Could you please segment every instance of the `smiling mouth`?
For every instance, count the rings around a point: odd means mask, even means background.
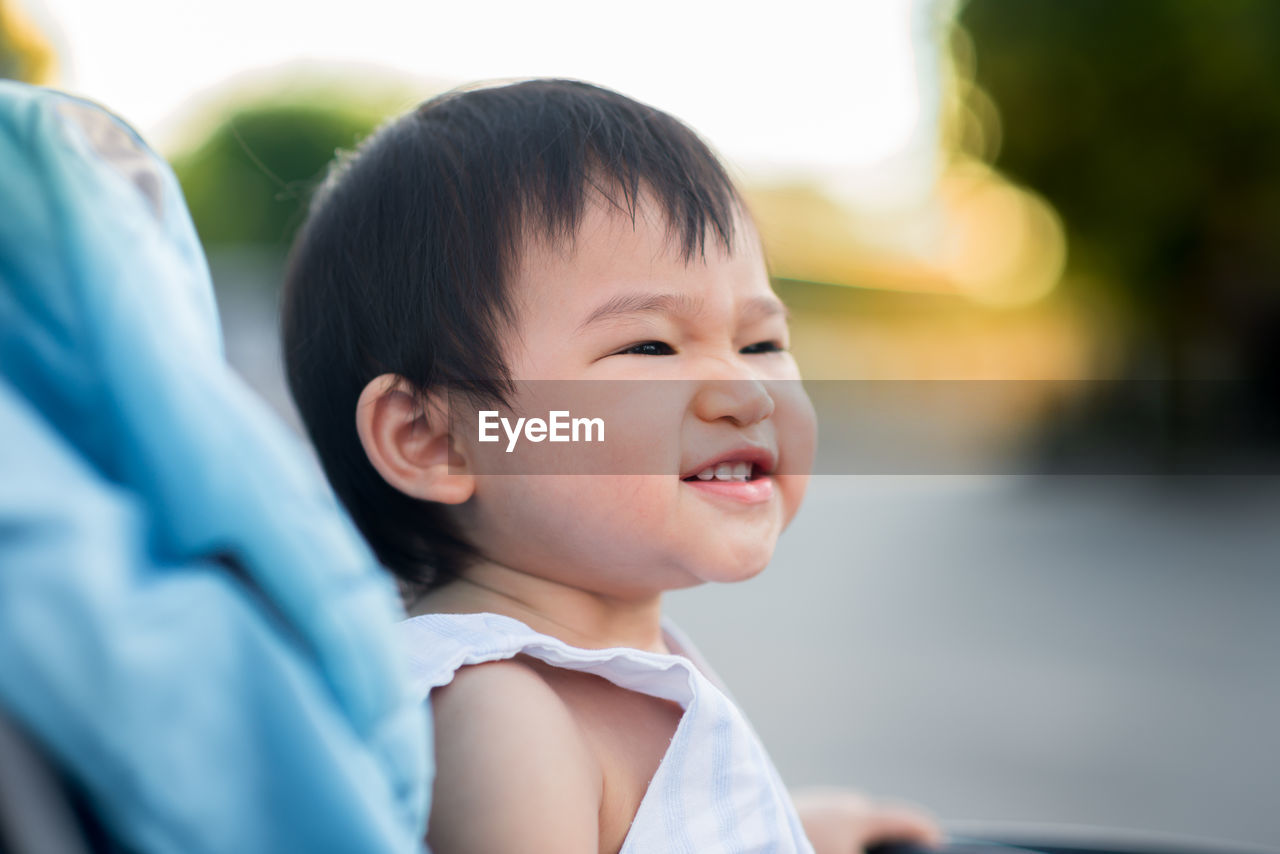
[[[765,473],[758,464],[742,461],[721,463],[706,468],[699,473],[682,478],[686,482],[751,482],[764,477]]]

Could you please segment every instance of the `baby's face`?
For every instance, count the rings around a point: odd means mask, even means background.
[[[599,417],[604,422],[609,452],[583,444],[539,445],[553,455],[596,454],[597,474],[520,472],[519,451],[508,458],[498,451],[508,443],[480,445],[470,430],[455,437],[473,458],[491,461],[477,476],[473,498],[456,510],[463,529],[486,557],[521,571],[607,595],[630,597],[712,581],[741,580],[762,570],[803,498],[813,457],[816,432],[814,414],[790,352],[785,310],[771,289],[753,227],[740,225],[731,254],[709,238],[705,256],[686,263],[654,205],[642,205],[635,222],[598,200],[590,202],[572,247],[530,246],[511,285],[517,311],[517,329],[504,346],[513,379],[529,382],[512,402],[515,414],[546,418],[550,409],[568,409],[573,416]],[[750,467],[749,480],[706,479],[708,467],[723,473]]]

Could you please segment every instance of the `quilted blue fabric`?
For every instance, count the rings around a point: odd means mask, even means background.
[[[92,104],[49,90],[0,80],[0,703],[81,785],[112,834],[143,852],[421,851],[431,774],[428,711],[409,696],[391,630],[401,612],[392,585],[346,517],[300,442],[226,366],[206,263],[172,171],[124,123]]]

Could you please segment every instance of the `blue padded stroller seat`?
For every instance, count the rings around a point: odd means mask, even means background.
[[[391,630],[400,613],[393,586],[333,497],[302,444],[226,366],[206,263],[172,171],[124,123],[95,105],[52,91],[0,80],[0,712],[28,735],[78,789],[113,840],[128,850],[146,852],[421,851],[430,781],[427,711],[407,697]]]

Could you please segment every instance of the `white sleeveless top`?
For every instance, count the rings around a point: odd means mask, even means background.
[[[679,654],[661,654],[629,648],[581,649],[535,631],[516,619],[491,613],[472,614],[426,614],[398,623],[397,632],[408,653],[413,694],[425,701],[432,689],[448,684],[461,666],[510,658],[521,652],[551,665],[595,674],[625,689],[676,702],[685,710],[670,744],[643,797],[619,854],[738,854],[742,852],[812,853],[790,798],[756,734],[689,641],[668,619],[661,623],[668,648]]]

